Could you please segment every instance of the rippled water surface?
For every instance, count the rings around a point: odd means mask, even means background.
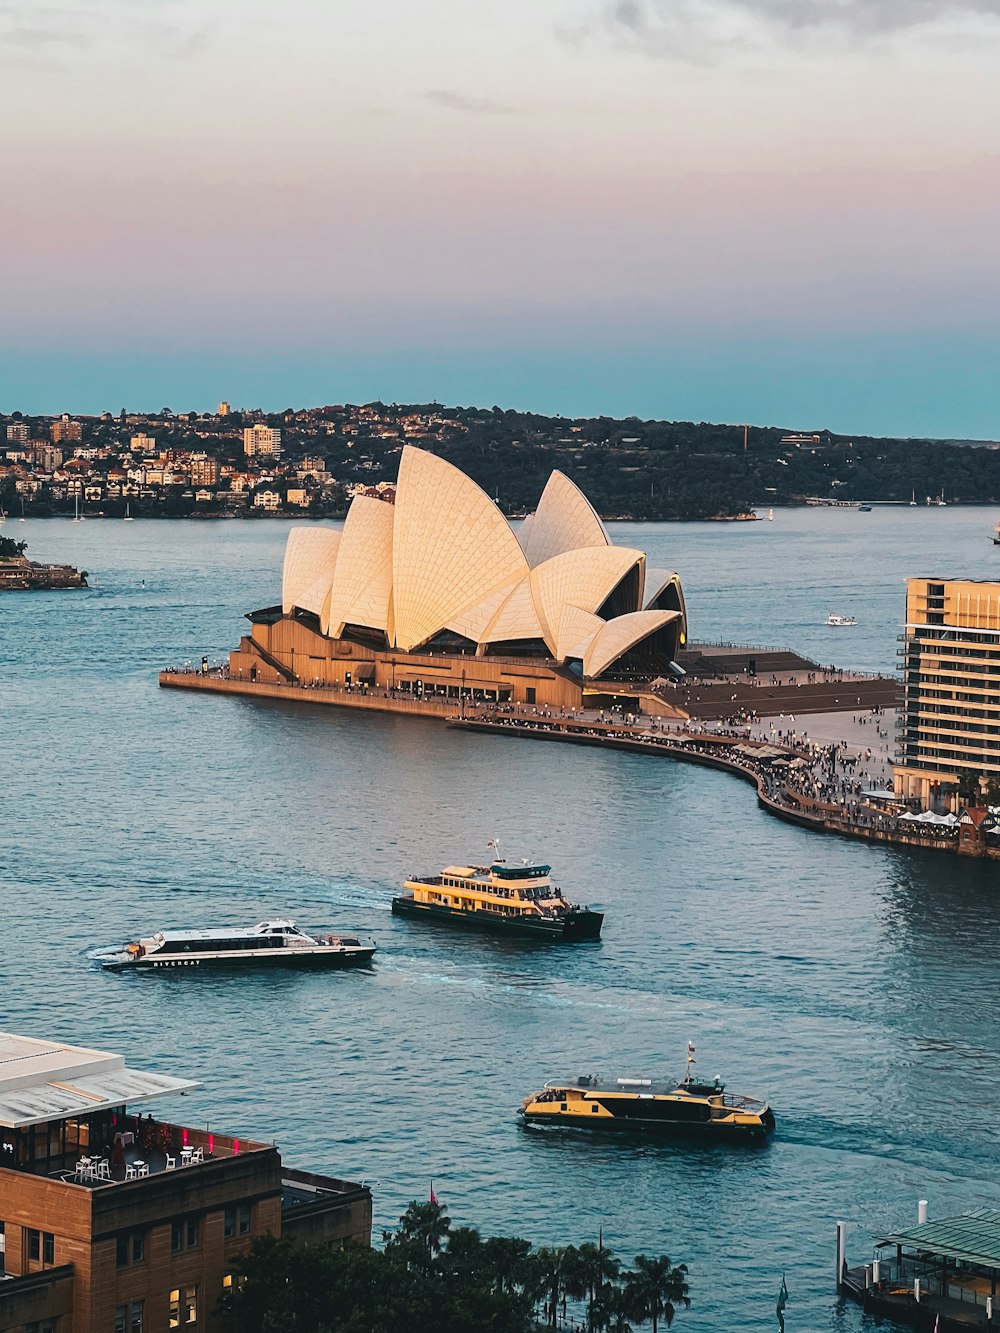
[[[92,572],[86,593],[12,594],[0,600],[0,715],[5,781],[0,859],[0,1026],[125,1051],[134,1062],[199,1077],[204,1087],[163,1114],[278,1140],[289,1163],[375,1183],[376,1225],[388,1225],[430,1182],[458,1220],[548,1243],[603,1237],[623,1255],[666,1252],[691,1268],[690,1329],[771,1329],[782,1270],[789,1276],[788,1330],[860,1329],[862,1316],[833,1294],[835,1219],[852,1221],[851,1260],[867,1258],[870,1232],[915,1219],[917,1197],[929,1198],[932,1216],[1000,1202],[996,1145],[1000,1044],[993,1008],[1000,975],[1000,910],[995,867],[823,838],[775,822],[729,777],[652,758],[457,734],[434,723],[158,690],[157,668],[235,645],[247,610],[276,600],[286,523],[6,522],[5,534],[28,538],[34,558],[68,559]],[[892,670],[906,573],[991,575],[999,563],[987,510],[778,511],[773,524],[618,526],[616,540],[645,546],[652,564],[682,571],[695,636],[792,645],[824,661]],[[679,1073],[687,1039],[697,1041],[701,1070],[774,1102],[779,1131],[766,1149],[738,1151],[525,1133],[513,1115],[522,1095],[558,1073]],[[548,859],[571,894],[608,912],[603,943],[561,950],[456,936],[391,919],[388,904],[406,873],[482,856],[496,832],[512,854]],[[372,974],[122,977],[93,971],[86,954],[149,928],[253,921],[268,913],[376,935],[381,951]],[[858,616],[856,630],[827,629],[830,610]]]

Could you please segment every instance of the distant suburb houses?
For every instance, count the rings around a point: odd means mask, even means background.
[[[215,414],[176,414],[165,408],[158,413],[87,416],[0,416],[0,515],[33,516],[85,512],[109,515],[233,517],[295,516],[332,517],[344,514],[354,495],[369,494],[392,500],[393,484],[378,477],[394,474],[402,445],[411,439],[436,440],[465,428],[434,413],[413,413],[379,407],[326,407],[265,417],[259,410],[238,411],[223,402]]]

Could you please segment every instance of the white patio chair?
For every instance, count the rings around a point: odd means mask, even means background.
[[[165,1162],[166,1161],[165,1170],[174,1170],[177,1166],[177,1161],[176,1157],[169,1154],[166,1154]]]

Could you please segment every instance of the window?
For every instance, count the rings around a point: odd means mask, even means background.
[[[48,1319],[38,1322],[33,1322],[25,1325],[25,1333],[57,1333],[57,1327],[58,1319],[53,1320]]]
[[[116,1248],[116,1261],[118,1268],[141,1262],[144,1258],[144,1233],[139,1231],[124,1233],[117,1237]]]
[[[116,1308],[114,1329],[116,1333],[143,1333],[143,1311],[144,1307],[143,1302],[134,1302],[129,1305],[121,1305]]]
[[[48,1264],[54,1264],[55,1260],[54,1249],[54,1236],[50,1233],[42,1233],[42,1255],[43,1263]]]
[[[184,1294],[183,1309],[185,1326],[197,1324],[198,1314],[198,1289],[196,1285],[184,1287]]]
[[[172,1289],[169,1295],[168,1320],[168,1325],[170,1329],[175,1329],[180,1327],[180,1289]]]
[[[232,1238],[236,1233],[236,1222],[235,1209],[232,1207],[227,1207],[224,1212],[224,1238]]]
[[[239,1234],[244,1235],[249,1234],[251,1227],[251,1209],[249,1204],[241,1204],[239,1207],[238,1219],[239,1227]]]
[[[27,1239],[28,1256],[30,1260],[38,1260],[40,1257],[40,1231],[28,1228],[26,1233]]]
[[[171,1227],[171,1251],[177,1253],[186,1248],[193,1248],[198,1245],[199,1231],[199,1225],[197,1217],[188,1217],[175,1220]]]

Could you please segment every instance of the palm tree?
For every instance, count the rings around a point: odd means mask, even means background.
[[[600,1295],[618,1276],[621,1265],[610,1250],[602,1246],[587,1242],[579,1247],[569,1247],[566,1252],[566,1289],[569,1297],[581,1300],[586,1298],[588,1305],[587,1321],[589,1329],[594,1330],[599,1326],[595,1321],[595,1303]]]
[[[566,1251],[558,1248],[542,1246],[534,1254],[534,1282],[533,1287],[535,1296],[543,1298],[543,1312],[552,1329],[556,1329],[560,1299],[565,1291],[565,1274],[564,1270]]]
[[[527,1240],[511,1237],[491,1237],[484,1243],[484,1260],[499,1294],[509,1294],[519,1288],[523,1288],[530,1283],[530,1271],[531,1245]]]
[[[673,1266],[668,1256],[653,1259],[639,1254],[635,1261],[635,1271],[626,1276],[625,1303],[632,1316],[644,1322],[651,1321],[653,1333],[657,1333],[659,1317],[663,1317],[669,1329],[678,1304],[688,1307],[691,1303],[688,1296],[687,1269],[685,1265]]]
[[[591,1329],[596,1330],[603,1330],[603,1333],[635,1333],[630,1320],[635,1316],[631,1314],[626,1292],[614,1283],[608,1283],[596,1294],[590,1314]]]
[[[418,1203],[414,1200],[400,1219],[399,1237],[403,1240],[417,1240],[426,1248],[429,1257],[440,1253],[443,1243],[450,1231],[451,1225],[449,1216],[444,1206],[436,1202]]]

